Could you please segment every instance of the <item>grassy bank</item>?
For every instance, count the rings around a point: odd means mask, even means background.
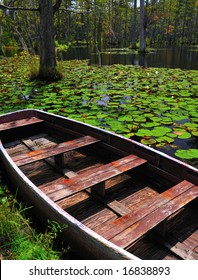
[[[60,226],[55,223],[50,222],[46,231],[42,232],[35,229],[33,222],[27,215],[29,210],[23,205],[17,201],[15,197],[1,181],[0,184],[0,259],[19,260],[56,260],[60,259],[62,254],[64,250],[60,253],[54,246],[54,242],[58,234],[61,230]]]

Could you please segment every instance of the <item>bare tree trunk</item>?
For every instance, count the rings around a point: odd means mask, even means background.
[[[140,47],[139,52],[144,53],[146,50],[145,32],[145,13],[144,0],[140,0]]]
[[[134,0],[134,10],[133,14],[132,29],[132,48],[136,48],[137,40],[137,0]]]
[[[19,31],[17,27],[18,26],[15,26],[15,30],[19,37],[19,39],[23,48],[23,50],[27,52],[28,54],[29,52],[28,47],[22,35]]]
[[[39,77],[46,80],[54,80],[59,78],[58,76],[56,58],[55,48],[54,37],[54,8],[52,4],[52,0],[39,0],[40,22],[40,60]]]

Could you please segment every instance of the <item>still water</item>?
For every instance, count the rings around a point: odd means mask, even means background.
[[[176,68],[187,69],[191,69],[198,70],[198,50],[192,47],[185,47],[163,48],[159,48],[150,52],[146,54],[140,54],[136,53],[132,50],[125,51],[124,49],[111,49],[97,50],[93,50],[89,48],[76,47],[71,49],[64,55],[64,59],[89,59],[91,64],[112,65],[112,64],[135,65],[139,65],[145,67]]]
[[[139,65],[145,67],[174,68],[189,69],[198,70],[198,47],[181,47],[161,48],[157,48],[150,52],[146,54],[140,54],[136,51],[125,48],[106,48],[101,49],[100,47],[96,48],[86,47],[80,47],[72,47],[65,53],[61,54],[60,58],[64,60],[77,59],[81,60],[84,59],[89,59],[90,64],[101,65],[123,64],[124,65]],[[5,48],[4,53],[7,57],[13,56],[21,50],[13,48]]]

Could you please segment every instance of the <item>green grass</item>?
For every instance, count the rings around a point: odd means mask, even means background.
[[[1,184],[0,187],[0,257],[4,259],[15,260],[57,260],[61,258],[61,254],[58,250],[54,249],[54,242],[56,238],[58,233],[62,232],[62,227],[54,222],[49,223],[47,230],[44,232],[37,232],[33,226],[32,220],[28,219],[26,214],[29,210],[22,204],[17,202],[16,198],[10,193],[7,187]]]

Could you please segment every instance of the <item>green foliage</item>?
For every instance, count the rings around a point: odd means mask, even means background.
[[[59,52],[66,52],[70,46],[71,45],[62,44],[57,41],[55,41],[56,51]]]
[[[25,216],[27,210],[23,205],[18,203],[16,199],[10,194],[6,186],[0,185],[0,236],[1,236],[0,253],[4,259],[31,260],[37,260],[60,259],[60,253],[54,250],[53,247],[54,241],[59,233],[67,226],[62,227],[58,224],[54,222],[49,222],[48,230],[43,233],[37,233],[36,230],[31,227],[31,223],[29,219]]]
[[[12,32],[8,32],[4,31],[2,35],[2,44],[3,46],[12,47],[17,47],[18,45],[14,37]]]
[[[63,44],[58,44],[57,52],[66,50],[65,41],[67,45],[71,42],[76,45],[97,43],[96,44],[108,43],[115,45],[130,46],[132,43],[132,35],[136,29],[136,42],[133,42],[138,48],[139,44],[138,40],[139,36],[139,28],[137,28],[140,25],[139,6],[135,11],[132,1],[115,1],[115,3],[110,5],[107,1],[101,0],[90,4],[89,1],[76,0],[74,3],[71,1],[62,1],[61,10],[54,16],[55,36]],[[164,1],[147,1],[145,12],[145,24],[147,37],[146,39],[147,45],[187,44],[192,45],[197,45],[197,0],[188,0],[184,1],[176,0],[168,0]],[[3,32],[2,40],[4,45],[15,45],[24,47],[25,44],[32,51],[38,49],[39,27],[39,13],[28,12],[24,11],[17,11],[17,13],[7,12],[0,10],[1,24]],[[37,6],[37,0],[34,5],[26,1],[20,1],[20,6],[28,8],[33,5]],[[12,5],[17,6],[17,2]],[[67,8],[68,12],[64,13]],[[135,18],[135,12],[136,10],[136,21]],[[75,13],[75,8],[78,11]]]

